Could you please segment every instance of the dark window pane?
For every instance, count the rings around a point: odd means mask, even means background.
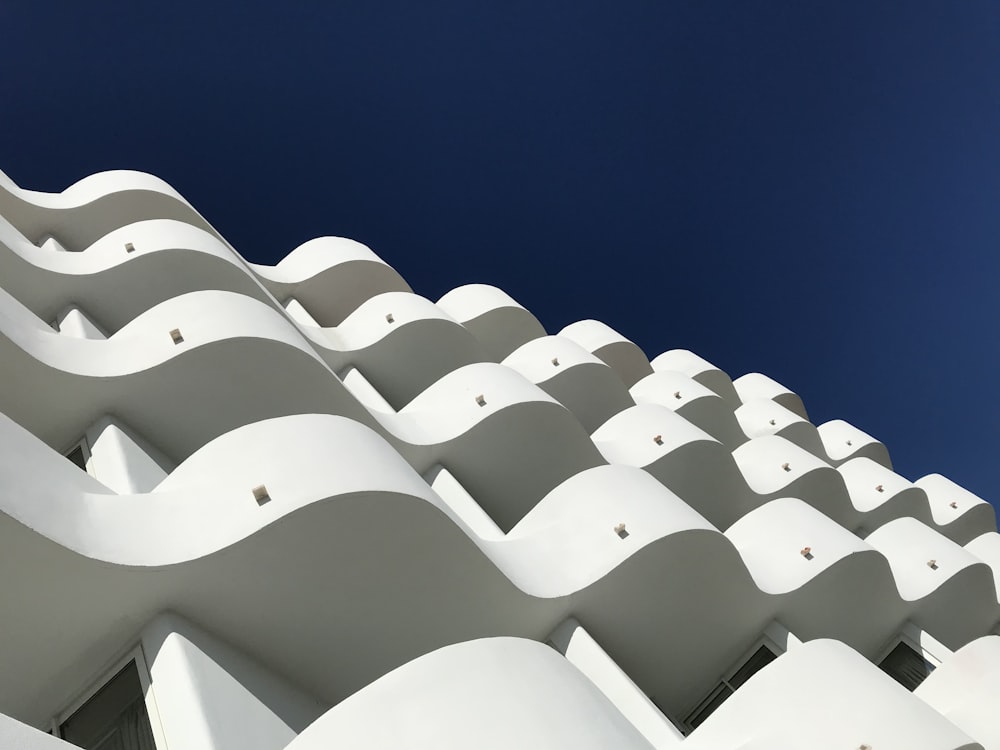
[[[86,750],[153,750],[154,746],[148,717],[135,663],[133,660],[60,726],[60,736]]]
[[[82,446],[78,445],[69,453],[66,456],[71,462],[83,470],[86,470],[86,460]]]
[[[692,728],[696,728],[706,720],[733,692],[731,688],[724,684],[720,684],[704,703],[689,717],[688,723]]]
[[[889,653],[879,666],[884,671],[909,690],[914,690],[933,671],[934,666],[925,660],[923,656],[907,645],[901,642]]]
[[[734,690],[738,689],[753,675],[765,666],[773,661],[778,657],[766,646],[761,646],[736,672],[728,681],[731,686]]]

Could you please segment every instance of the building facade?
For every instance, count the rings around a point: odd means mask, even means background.
[[[535,317],[498,288],[470,284],[429,302],[363,244],[332,236],[309,241],[273,267],[248,263],[168,184],[139,172],[94,174],[56,195],[25,190],[0,174],[0,549],[5,569],[0,620],[0,748],[110,750],[312,750],[320,748],[495,748],[1000,750],[1000,542],[992,506],[939,474],[911,482],[894,472],[885,446],[844,421],[812,425],[798,396],[761,373],[731,377],[688,350],[670,350],[652,359],[605,324],[586,319],[549,336]]]

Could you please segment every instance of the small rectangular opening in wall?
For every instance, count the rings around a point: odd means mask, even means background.
[[[252,492],[254,498],[259,505],[263,505],[271,500],[265,485],[260,485],[253,488]]]
[[[179,329],[172,329],[170,332],[170,336],[174,344],[178,344],[184,341],[183,337]]]
[[[135,250],[134,244],[130,242],[126,243],[125,244],[125,251],[128,253],[134,252]]]

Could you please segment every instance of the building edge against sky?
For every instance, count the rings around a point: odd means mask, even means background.
[[[670,350],[650,360],[622,334],[589,319],[549,336],[531,313],[496,287],[470,284],[429,302],[365,245],[332,236],[306,242],[274,267],[249,264],[174,189],[149,174],[110,171],[86,178],[56,195],[25,190],[0,174],[0,433],[0,548],[4,561],[0,741],[18,747],[301,750],[320,747],[825,748],[1000,748],[995,708],[1000,697],[1000,542],[992,506],[938,474],[912,482],[893,472],[889,453],[879,441],[841,420],[814,426],[796,394],[760,373],[730,377],[688,350]]]

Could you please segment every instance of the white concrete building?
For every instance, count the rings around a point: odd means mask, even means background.
[[[938,474],[912,482],[893,472],[885,446],[844,421],[812,426],[798,396],[761,374],[730,377],[691,352],[673,349],[652,359],[608,326],[587,319],[549,336],[533,315],[499,289],[474,284],[429,302],[363,244],[330,236],[307,242],[273,268],[246,263],[174,189],[148,174],[113,172],[91,176],[57,194],[31,192],[0,175],[0,557],[0,748],[55,750],[70,743],[94,750],[245,750],[529,748],[735,750],[917,750],[1000,749],[1000,542],[992,506]]]

